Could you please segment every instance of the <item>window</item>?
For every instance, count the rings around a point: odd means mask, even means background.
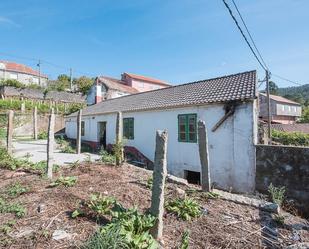
[[[10,79],[16,79],[17,81],[18,75],[15,73],[10,73]]]
[[[134,118],[123,118],[123,137],[127,139],[134,139]]]
[[[81,123],[81,136],[84,136],[85,134],[85,123],[83,120]]]
[[[197,115],[195,114],[180,114],[182,115],[178,115],[178,141],[181,142],[196,142],[197,140],[197,123],[196,118],[197,120]]]

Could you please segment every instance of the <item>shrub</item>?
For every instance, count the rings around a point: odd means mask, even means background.
[[[276,187],[271,183],[268,188],[268,191],[270,195],[271,200],[279,206],[281,206],[284,200],[285,192],[286,191],[284,186],[282,187]]]
[[[14,183],[12,185],[8,186],[7,191],[6,191],[8,195],[12,197],[16,197],[24,193],[28,192],[28,189],[20,184],[21,183],[18,182]]]
[[[112,213],[112,208],[115,206],[116,202],[115,198],[111,197],[102,196],[101,194],[92,194],[90,197],[90,199],[86,204],[88,207],[98,215],[111,215]]]
[[[77,177],[73,176],[68,176],[66,177],[60,176],[58,179],[50,184],[50,187],[54,187],[62,185],[66,187],[71,187],[75,185],[77,181]]]
[[[305,146],[309,146],[309,134],[306,134],[298,132],[285,132],[274,130],[272,130],[272,136],[273,140],[280,143],[284,145]]]
[[[178,199],[170,201],[167,203],[166,208],[168,212],[174,213],[180,218],[184,220],[191,220],[191,218],[195,218],[200,216],[201,214],[201,209],[198,203],[195,201],[189,198],[181,199],[178,198]]]
[[[102,148],[100,151],[101,161],[104,163],[111,164],[115,164],[116,160],[116,159],[115,155],[113,155],[109,153],[105,150]]]
[[[47,139],[48,137],[48,133],[45,131],[41,132],[38,134],[38,139]]]

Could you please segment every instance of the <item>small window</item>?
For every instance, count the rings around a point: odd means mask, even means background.
[[[15,73],[10,73],[10,79],[16,79],[17,81],[18,75]]]
[[[84,136],[85,134],[85,123],[83,120],[81,123],[81,136]]]
[[[126,139],[130,139],[130,140],[134,139],[134,118],[123,118],[123,137]]]
[[[201,182],[200,177],[201,179],[201,175],[200,172],[191,171],[187,170],[184,171],[185,179],[187,179],[188,183],[193,184],[200,184]]]
[[[197,115],[195,114],[180,114],[182,115],[178,115],[178,141],[181,142],[193,142],[193,143],[197,141],[197,123],[196,118],[197,120]]]

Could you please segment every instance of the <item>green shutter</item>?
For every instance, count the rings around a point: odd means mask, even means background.
[[[134,118],[123,118],[123,137],[127,139],[134,139]]]

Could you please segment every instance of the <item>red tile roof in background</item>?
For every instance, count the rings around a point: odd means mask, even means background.
[[[126,73],[126,72],[123,74],[127,75],[132,78],[135,79],[148,82],[155,84],[166,86],[170,86],[169,84],[163,81],[156,79],[140,75],[133,74],[131,73]]]
[[[291,104],[298,105],[300,106],[301,104],[294,101],[288,99],[281,96],[275,95],[270,94],[270,99],[272,99],[279,102],[287,103]],[[264,93],[259,93],[262,95],[266,97],[267,95]]]
[[[39,72],[33,69],[32,68],[25,65],[16,63],[15,62],[1,61],[0,59],[0,63],[6,64],[5,65],[5,70],[8,71],[14,72],[27,74],[37,76],[39,76]],[[48,78],[47,75],[45,75],[41,73],[41,77],[46,78]],[[0,70],[2,69],[1,67]]]

